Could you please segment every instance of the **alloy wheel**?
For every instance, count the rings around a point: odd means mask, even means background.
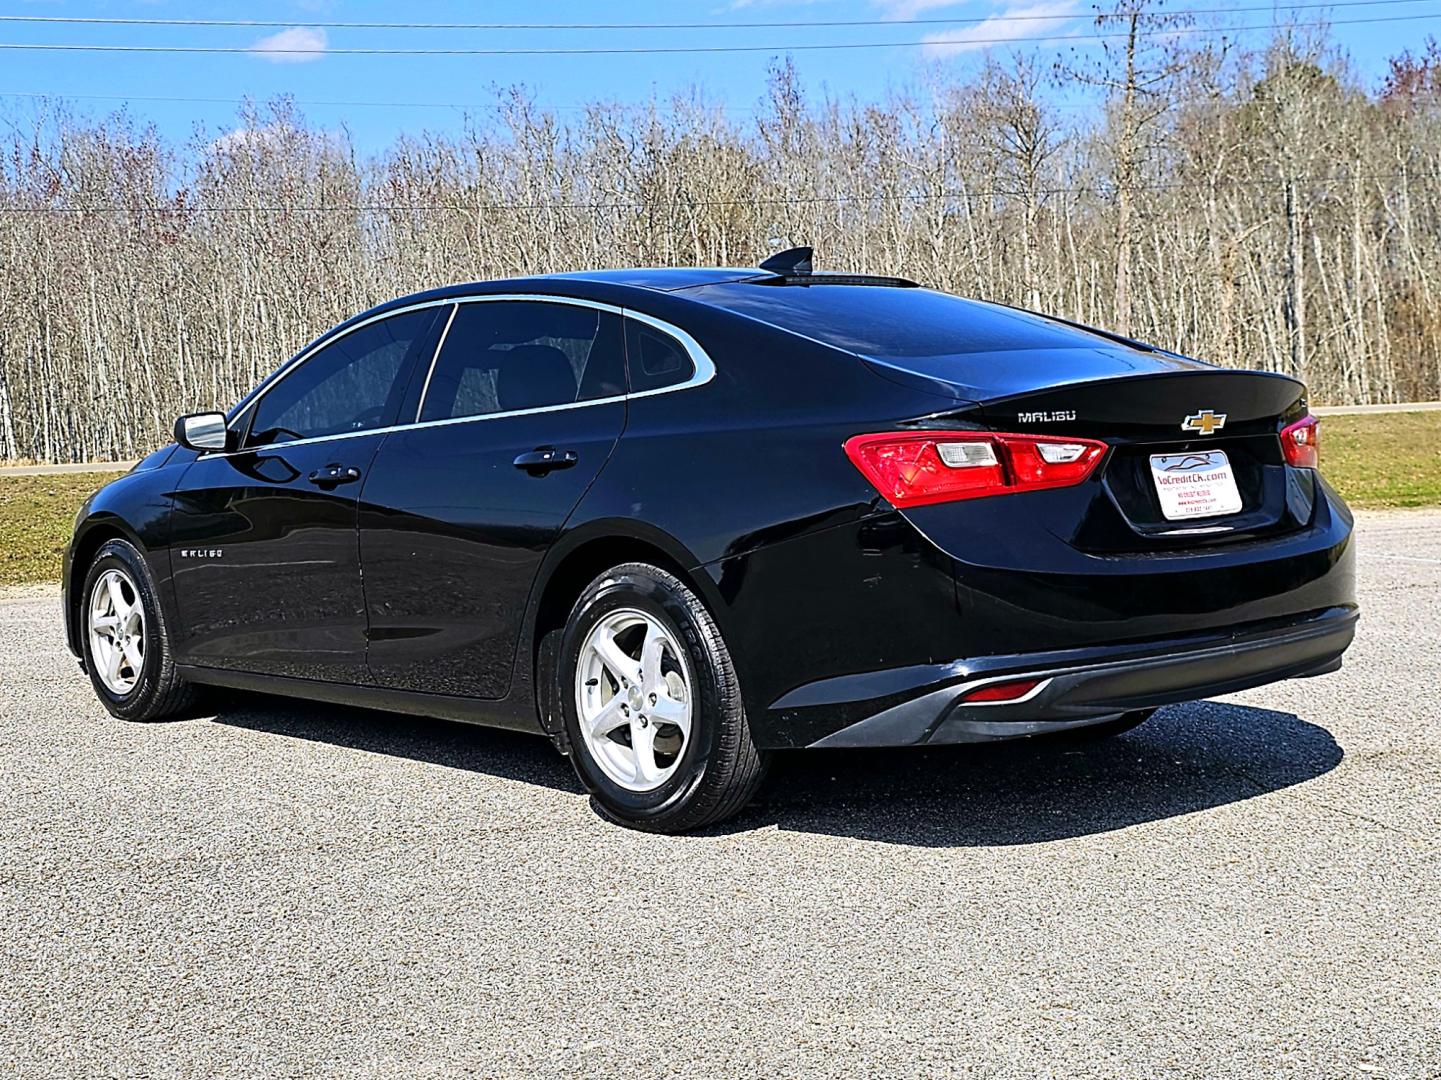
[[[95,580],[88,606],[88,626],[92,660],[99,679],[111,693],[123,697],[134,689],[141,676],[146,642],[144,608],[134,581],[120,569],[107,569]]]
[[[674,775],[691,737],[693,714],[692,680],[688,658],[669,629],[653,617],[633,608],[609,612],[591,630],[582,644],[576,669],[575,693],[580,732],[592,759],[613,782],[629,791],[644,792],[658,788]]]

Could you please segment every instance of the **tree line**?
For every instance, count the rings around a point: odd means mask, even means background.
[[[1441,57],[1435,44],[1394,58],[1384,82],[1368,87],[1325,31],[1280,31],[1265,48],[1243,49],[1137,2],[1097,17],[1110,33],[1101,48],[1048,59],[1033,51],[917,73],[912,85],[871,104],[809,92],[793,65],[779,61],[753,114],[733,115],[696,92],[645,107],[600,101],[560,116],[519,89],[499,90],[490,114],[468,117],[462,133],[412,133],[363,158],[344,131],[315,126],[287,99],[242,109],[235,131],[173,143],[124,112],[96,117],[51,100],[0,126],[0,457],[59,461],[134,457],[162,443],[177,413],[230,404],[327,326],[389,297],[455,281],[624,265],[753,265],[780,246],[813,243],[822,268],[899,274],[950,291],[1017,304],[1111,329],[1222,364],[1292,373],[1309,383],[1313,402],[1362,403],[1441,398]]]

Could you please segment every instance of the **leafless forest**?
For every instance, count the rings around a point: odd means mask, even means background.
[[[525,91],[497,91],[494,111],[469,118],[463,135],[407,135],[376,156],[361,158],[343,130],[320,130],[285,101],[244,110],[234,132],[173,145],[123,113],[97,119],[59,101],[9,113],[0,132],[0,457],[62,461],[130,457],[162,443],[177,412],[229,404],[316,333],[378,300],[457,280],[629,264],[752,264],[780,245],[814,243],[822,267],[899,273],[947,290],[1019,304],[1111,328],[1220,363],[1296,373],[1323,403],[1441,398],[1441,59],[1435,46],[1397,56],[1385,81],[1359,79],[1326,33],[1282,33],[1264,50],[1244,50],[1143,13],[1106,19],[1126,33],[1100,49],[1058,58],[1020,55],[919,74],[880,105],[817,95],[791,65],[779,62],[753,113],[710,107],[699,92],[644,108],[603,103],[557,115],[534,106]]]

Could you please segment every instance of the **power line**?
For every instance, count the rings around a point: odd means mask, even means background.
[[[162,206],[0,207],[0,214],[135,214],[336,213],[444,213],[490,211],[591,210],[757,206],[786,206],[866,203],[897,203],[971,199],[985,197],[1018,197],[1032,193],[1016,189],[959,189],[939,192],[847,194],[761,198],[637,201],[555,202],[506,203],[492,202],[436,204],[370,203],[323,205],[239,205],[212,207]],[[1132,192],[1209,191],[1217,189],[1273,186],[1280,183],[1317,184],[1402,180],[1429,181],[1441,180],[1441,175],[1424,172],[1326,175],[1282,178],[1237,179],[1214,184],[1181,182],[1130,186]],[[1115,190],[1115,185],[1050,186],[1036,189],[1033,195],[1100,194]]]
[[[254,96],[241,98],[77,93],[57,90],[25,91],[0,89],[0,98],[53,99],[88,101],[149,102],[155,103],[244,105],[256,100]],[[295,99],[279,94],[294,105],[305,107],[418,108],[475,111],[491,109],[503,103],[500,99],[484,102],[427,102]],[[681,110],[678,105],[646,100],[626,102],[598,100],[584,104],[533,102],[540,111],[584,112],[593,108],[613,105],[633,109],[655,109],[673,114]],[[692,107],[700,112],[719,112],[755,116],[764,110],[719,102],[696,102]],[[1062,110],[1091,110],[1095,105],[1059,102],[1049,104],[1047,108]]]
[[[26,91],[0,90],[0,98],[8,97],[40,100],[55,99],[83,101],[149,102],[153,103],[242,105],[256,101],[255,96],[238,98],[73,93],[69,91]],[[307,100],[290,98],[286,95],[277,95],[294,105],[303,107],[416,108],[455,110],[463,112],[489,110],[505,103],[500,99],[484,102],[434,102]],[[600,99],[587,103],[562,103],[532,102],[541,112],[581,112],[608,106],[644,110],[654,109],[674,115],[682,110],[680,105],[656,101],[610,101]],[[766,110],[720,102],[697,102],[689,106],[702,113],[718,112],[756,117]],[[1092,103],[1051,102],[1047,109],[1085,111],[1096,108]]]
[[[66,91],[22,91],[0,90],[0,97],[34,98],[38,99],[57,98],[81,100],[128,101],[166,103],[215,104],[239,105],[253,99],[244,98],[102,94],[79,94]],[[311,100],[291,99],[294,104],[304,106],[368,107],[395,108],[480,109],[491,107],[494,103],[478,104],[427,102]],[[584,108],[588,106],[548,106],[555,109]]]
[[[74,93],[69,91],[34,91],[0,90],[0,97],[136,102],[242,105],[254,100],[252,96],[243,98]],[[500,99],[480,103],[440,102],[293,99],[280,94],[296,106],[321,107],[427,108],[457,110],[481,110],[496,107]],[[537,108],[548,111],[584,111],[593,107],[614,104],[636,108],[651,108],[654,103],[648,101],[636,102],[610,102],[600,99],[594,102],[582,104],[559,103],[553,104],[537,102]],[[758,110],[716,102],[695,104],[699,111],[721,111],[751,114]],[[1090,107],[1059,104],[1054,108]]]
[[[981,46],[1012,44],[1123,39],[1129,37],[1129,31],[1102,33],[986,38],[957,41],[941,39],[880,42],[814,43],[779,45],[538,48],[344,48],[181,46],[86,44],[0,43],[0,50],[27,51],[172,54],[339,55],[450,56],[543,56],[763,53],[814,51],[842,51],[970,44]],[[1225,27],[1161,27],[1137,32],[1141,35],[1229,34],[1263,30],[1320,28],[1330,26],[1401,22],[1439,18],[1437,13],[1308,22],[1275,23]]]
[[[0,23],[57,25],[152,26],[253,29],[303,27],[321,29],[545,31],[729,29],[849,28],[906,25],[956,25],[985,23],[996,16],[875,19],[694,22],[560,23],[324,21],[306,22],[246,19],[203,19],[28,15],[0,15]],[[1428,0],[1338,0],[1332,3],[1290,3],[1237,7],[1226,6],[1168,10],[1156,13],[1160,17],[1275,11],[1279,6],[1290,10],[1361,7],[1432,2]],[[1003,16],[1009,22],[1070,20],[1089,17],[1079,13],[1061,14],[1020,14]]]

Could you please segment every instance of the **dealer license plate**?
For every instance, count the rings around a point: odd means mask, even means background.
[[[1163,514],[1169,520],[1182,520],[1238,513],[1242,507],[1242,500],[1227,456],[1224,451],[1214,450],[1181,454],[1155,454],[1150,456],[1150,467]]]

